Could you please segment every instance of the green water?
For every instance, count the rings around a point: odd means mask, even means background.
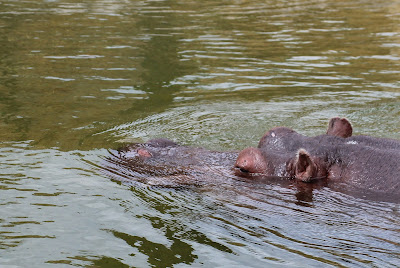
[[[353,124],[355,133],[400,139],[400,3],[396,1],[316,1],[310,0],[286,1],[15,1],[0,1],[0,267],[7,267],[200,267],[400,267],[400,208],[398,203],[374,202],[337,193],[327,188],[314,191],[309,199],[300,198],[294,189],[275,184],[251,184],[228,180],[217,189],[177,190],[134,187],[111,180],[101,172],[101,162],[108,150],[129,142],[142,142],[155,137],[166,137],[182,144],[220,150],[239,150],[247,146],[255,146],[265,131],[275,126],[288,126],[305,135],[324,134],[329,117],[346,116]]]

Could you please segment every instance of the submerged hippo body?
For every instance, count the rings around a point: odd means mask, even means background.
[[[172,141],[165,139],[154,139],[144,143],[131,144],[117,151],[111,152],[111,156],[107,158],[106,164],[111,172],[118,173],[113,177],[119,180],[139,181],[145,184],[162,186],[167,187],[179,187],[185,185],[199,185],[206,181],[209,182],[224,177],[230,177],[234,176],[232,168],[237,157],[238,152],[223,152],[213,151],[202,148],[198,148],[179,145]]]

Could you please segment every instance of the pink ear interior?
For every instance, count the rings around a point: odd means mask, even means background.
[[[298,156],[297,165],[297,171],[303,173],[301,172],[305,172],[310,165],[311,162],[309,157],[307,153],[303,152],[299,152]]]
[[[152,155],[147,149],[143,148],[139,148],[138,150],[137,148],[137,154],[138,152],[139,156],[148,158],[149,157],[153,156]]]
[[[295,177],[303,181],[309,181],[310,179],[314,174],[316,170],[316,167],[308,152],[301,148],[298,152],[296,164],[296,172]]]

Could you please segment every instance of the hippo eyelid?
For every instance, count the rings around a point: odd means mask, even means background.
[[[272,132],[271,135],[273,137],[275,137],[276,136],[274,132]]]

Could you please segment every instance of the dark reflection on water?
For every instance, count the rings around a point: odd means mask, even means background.
[[[312,189],[282,181],[252,182],[216,175],[213,182],[197,187],[170,189],[120,183],[102,174],[102,162],[108,151],[129,142],[142,142],[153,137],[166,137],[185,145],[199,146],[214,150],[231,151],[255,145],[266,130],[275,126],[287,126],[307,135],[323,134],[329,117],[344,116],[353,121],[355,133],[400,139],[400,96],[399,5],[396,1],[353,0],[349,1],[200,1],[19,1],[5,0],[0,5],[0,266],[17,267],[75,266],[80,267],[173,267],[190,266],[223,267],[321,267],[399,267],[400,247],[399,203],[382,202],[352,193],[346,194],[321,185]]]

